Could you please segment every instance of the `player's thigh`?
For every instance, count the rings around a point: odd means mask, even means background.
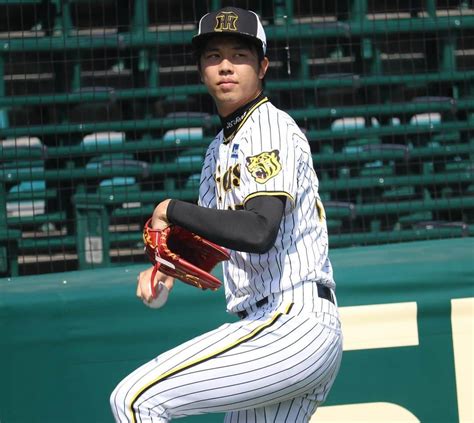
[[[137,368],[120,381],[112,393],[110,399],[112,407],[126,407],[133,397],[138,392],[161,376],[191,360],[195,356],[208,349],[209,347],[226,339],[233,330],[230,324],[225,324],[216,329],[201,335],[175,347],[161,354]]]
[[[178,417],[206,412],[226,412],[232,410],[258,409],[303,396],[309,392],[317,393],[318,388],[326,385],[340,359],[340,345],[338,333],[323,325],[311,316],[286,316],[274,321],[272,316],[262,316],[261,320],[228,324],[188,342],[158,357],[135,371],[120,384],[115,402],[130,410],[134,407],[147,413],[164,413],[170,417]]]
[[[265,407],[229,412],[225,415],[224,423],[289,423],[308,423],[311,417],[316,410],[319,403],[312,395],[299,397],[279,403],[269,405]]]
[[[241,324],[240,329],[226,339],[227,346],[220,350],[210,349],[203,360],[194,362],[191,366],[173,375],[170,379],[151,389],[148,396],[150,400],[149,407],[159,403],[169,409],[172,416],[182,416],[207,412],[226,412],[233,410],[261,409],[265,411],[271,410],[274,404],[282,404],[300,397],[305,399],[305,403],[296,403],[291,411],[299,410],[304,415],[314,410],[315,404],[325,397],[327,387],[331,385],[339,366],[341,351],[340,333],[322,324],[312,315],[306,316],[282,316],[280,320],[268,324],[271,318],[266,317],[249,325]]]

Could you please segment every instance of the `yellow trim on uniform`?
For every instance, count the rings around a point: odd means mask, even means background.
[[[259,107],[261,105],[269,101],[268,97],[265,97],[262,99],[249,109],[244,118],[240,123],[233,133],[227,138],[224,137],[223,142],[225,144],[230,143],[228,142],[232,141],[236,134],[248,119],[255,109]]]
[[[294,205],[295,201],[294,197],[288,193],[284,191],[261,191],[250,194],[244,199],[242,204],[245,205],[250,199],[255,198],[259,196],[285,196],[289,198],[293,205]]]
[[[169,377],[174,375],[182,371],[204,362],[226,352],[239,345],[251,339],[256,336],[265,329],[271,326],[284,314],[288,314],[294,303],[289,303],[285,308],[283,312],[279,311],[266,322],[254,329],[253,331],[237,340],[229,345],[218,350],[212,353],[197,359],[189,361],[189,362],[165,372],[157,378],[139,390],[130,403],[129,407],[129,411],[132,417],[132,423],[137,423],[135,412],[133,408],[135,403],[142,394],[155,385]]]

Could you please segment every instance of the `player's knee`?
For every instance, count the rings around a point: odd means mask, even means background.
[[[132,398],[130,395],[130,390],[128,385],[122,382],[116,386],[116,387],[111,394],[109,399],[112,412],[117,422],[129,422],[132,415],[137,416],[148,416],[152,415],[157,422],[164,423],[169,421],[168,412],[165,408],[159,405],[158,398],[154,398],[155,402],[153,405],[153,411],[148,408],[149,404],[143,403],[142,404],[136,403],[132,404]]]
[[[119,417],[125,414],[126,410],[126,402],[125,398],[126,394],[126,390],[123,388],[123,384],[119,383],[112,392],[109,399],[111,408],[114,415],[117,421],[121,421]]]

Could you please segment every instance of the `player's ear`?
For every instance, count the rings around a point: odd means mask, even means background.
[[[197,68],[199,75],[200,81],[203,82],[202,70],[201,63],[201,51],[195,51],[194,53],[194,57]]]
[[[260,80],[263,80],[267,71],[269,64],[269,60],[266,56],[261,60],[260,64],[258,76]]]
[[[201,83],[205,82],[203,80],[203,78],[202,71],[200,63],[200,61],[198,61],[197,64],[197,68],[199,76]]]

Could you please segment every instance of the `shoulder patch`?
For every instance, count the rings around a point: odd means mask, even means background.
[[[257,183],[264,184],[270,179],[274,177],[279,174],[282,168],[279,155],[279,150],[272,150],[274,151],[264,152],[254,156],[250,156],[246,158],[246,167],[249,172]]]

